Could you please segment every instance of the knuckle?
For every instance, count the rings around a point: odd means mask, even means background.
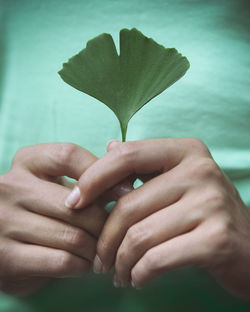
[[[153,277],[158,275],[162,273],[161,260],[161,256],[156,252],[151,249],[150,248],[144,255],[138,264],[132,269],[131,274],[131,278],[136,284],[140,284],[141,280],[143,280],[146,276],[149,277]]]
[[[208,191],[207,189],[207,193],[204,197],[205,201],[205,205],[210,209],[215,212],[217,212],[224,211],[227,205],[227,197],[224,191],[223,191],[218,187],[211,187]]]
[[[183,139],[185,143],[189,148],[191,152],[202,152],[206,154],[210,154],[208,149],[206,145],[203,142],[203,141],[197,138],[193,137],[188,137]]]
[[[52,149],[49,152],[50,155],[49,155],[57,166],[62,167],[60,166],[64,167],[68,165],[71,161],[78,148],[78,146],[72,143],[57,143],[55,144],[54,144]]]
[[[159,267],[159,258],[158,254],[153,252],[150,250],[147,252],[146,252],[143,258],[144,262],[144,267],[146,271],[153,273],[157,273],[160,268]]]
[[[229,222],[226,222],[224,219],[224,222],[220,222],[215,232],[215,244],[216,250],[226,249],[229,245],[230,239],[230,229]]]
[[[25,146],[21,148],[17,151],[12,160],[12,165],[16,165],[15,164],[20,162],[26,156],[28,151],[30,148],[30,146]]]
[[[126,263],[127,255],[128,253],[126,249],[121,247],[118,251],[117,254],[116,259],[116,263],[120,263],[118,264],[121,265],[125,263]]]
[[[134,250],[137,250],[142,249],[145,244],[148,240],[148,236],[146,231],[142,228],[143,227],[138,225],[134,225],[128,229],[126,237],[127,235],[128,246]]]
[[[192,175],[199,178],[206,179],[211,179],[209,178],[217,179],[221,179],[222,175],[222,173],[220,169],[213,159],[209,158],[200,158],[200,159],[194,162],[194,166],[191,167],[191,175]]]
[[[66,276],[70,273],[74,267],[74,257],[69,253],[65,251],[61,251],[59,255],[58,254],[57,259],[55,262],[55,271],[56,275],[62,276]]]
[[[132,162],[135,156],[135,147],[133,142],[124,142],[124,143],[119,145],[114,151],[119,159],[122,159],[122,161],[128,164]]]
[[[127,218],[131,216],[131,210],[135,205],[134,200],[132,199],[130,194],[128,193],[120,198],[117,202],[115,209],[119,215],[122,220],[126,220]]]
[[[233,241],[232,239],[231,222],[229,219],[224,217],[219,220],[218,219],[216,223],[214,223],[210,230],[207,234],[206,244],[209,255],[209,262],[212,266],[213,263],[219,264],[226,260],[224,259],[229,259],[230,257],[231,250],[234,250],[233,246],[232,248]]]
[[[63,233],[62,239],[63,239],[65,245],[69,247],[71,250],[72,248],[75,249],[82,248],[86,242],[85,235],[86,234],[82,231],[80,230],[76,230],[69,228],[71,229],[66,229]]]

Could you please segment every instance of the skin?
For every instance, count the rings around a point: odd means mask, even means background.
[[[117,141],[111,142],[108,146],[108,152],[105,156],[98,160],[84,172],[77,184],[81,192],[81,196],[74,209],[80,209],[95,201],[104,192],[129,176],[135,176],[140,178],[145,182],[142,186],[120,197],[114,209],[108,218],[105,224],[98,241],[97,252],[94,263],[94,272],[107,272],[114,264],[115,268],[114,282],[116,286],[126,286],[131,284],[137,288],[144,286],[156,277],[183,266],[196,265],[206,270],[226,289],[231,293],[242,298],[250,300],[250,250],[249,246],[250,236],[250,215],[249,210],[243,202],[234,186],[214,161],[208,149],[203,142],[194,138],[187,138],[171,139],[155,139],[121,143]]]
[[[68,209],[64,206],[64,200],[70,194],[71,189],[61,177],[66,176],[76,179],[91,165],[98,159],[80,146],[68,143],[52,143],[21,148],[14,158],[11,170],[7,173],[0,176],[0,289],[5,293],[17,296],[26,296],[36,291],[56,278],[84,275],[89,270],[96,251],[97,240],[107,216],[106,212],[100,202],[96,203],[81,211],[75,211]]]

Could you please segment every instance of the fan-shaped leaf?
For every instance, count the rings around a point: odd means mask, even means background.
[[[182,56],[175,48],[167,48],[157,43],[151,38],[146,37],[134,27],[132,30],[124,29],[120,30],[120,54],[118,56],[112,35],[104,33],[87,42],[86,48],[81,51],[76,55],[70,58],[68,62],[63,64],[63,68],[58,73],[64,81],[75,88],[89,95],[94,97],[108,106],[115,114],[119,120],[122,132],[122,139],[125,141],[128,122],[136,112],[153,98],[159,94],[183,76],[190,66],[187,58]]]

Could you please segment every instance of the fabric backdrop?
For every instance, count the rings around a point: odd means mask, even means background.
[[[131,121],[128,130],[127,140],[170,137],[198,137],[209,147],[215,160],[236,186],[246,204],[250,206],[250,15],[250,4],[248,0],[212,0],[208,1],[192,0],[88,0],[42,0],[0,0],[0,173],[7,172],[11,165],[11,160],[18,149],[23,146],[47,142],[69,141],[83,146],[99,157],[104,155],[106,142],[111,139],[120,139],[119,125],[113,113],[99,101],[74,89],[63,82],[57,73],[61,69],[62,63],[85,47],[88,40],[104,32],[112,34],[119,52],[119,29],[135,27],[164,46],[176,48],[189,59],[191,66],[185,77],[144,107]],[[112,284],[112,275],[98,276],[91,273],[84,278],[61,279],[34,295],[23,300],[0,294],[0,311],[9,312],[52,311],[128,311],[132,312],[163,311],[207,311],[211,312],[250,311],[250,304],[229,295],[204,271],[195,267],[187,267],[168,273],[141,290],[127,289],[115,289]]]

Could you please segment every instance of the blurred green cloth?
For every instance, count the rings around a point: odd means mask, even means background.
[[[195,0],[102,0],[77,0],[73,1],[59,0],[0,0],[0,172],[4,173],[9,170],[13,156],[20,147],[43,142],[68,141],[81,145],[100,157],[105,154],[106,141],[120,138],[119,124],[114,115],[105,105],[65,84],[56,73],[65,61],[85,47],[87,41],[104,32],[111,33],[118,48],[119,29],[135,27],[164,46],[176,48],[190,60],[191,67],[186,76],[143,108],[130,122],[127,140],[167,137],[196,137],[201,139],[210,149],[215,160],[236,186],[246,204],[250,206],[250,23],[250,3],[246,0],[199,1]],[[193,267],[172,271],[141,290],[127,289],[115,289],[112,284],[112,275],[98,276],[91,273],[84,278],[61,279],[36,294],[25,299],[17,299],[0,293],[0,311],[9,312],[50,311],[79,311],[138,312],[161,311],[178,312],[183,311],[238,312],[250,310],[250,304],[229,295],[203,270]]]

